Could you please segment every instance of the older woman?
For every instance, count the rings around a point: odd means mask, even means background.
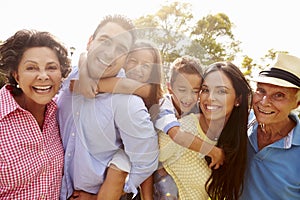
[[[248,134],[249,139],[248,152],[248,169],[246,175],[244,192],[241,199],[249,200],[260,199],[269,200],[279,199],[300,200],[300,177],[299,179],[300,164],[299,160],[300,156],[300,126],[299,117],[291,112],[300,105],[300,58],[285,54],[279,54],[273,67],[268,70],[260,72],[259,76],[256,80],[257,84],[256,90],[253,96],[253,112],[250,114]]]
[[[65,47],[54,38],[50,33],[26,30],[20,30],[0,45],[0,70],[5,74],[8,79],[8,83],[0,91],[0,199],[59,199],[61,182],[63,170],[63,149],[56,117],[57,107],[53,99],[59,90],[62,79],[66,77],[70,68],[70,62],[67,56],[67,51]]]

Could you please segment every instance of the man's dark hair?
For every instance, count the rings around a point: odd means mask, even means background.
[[[131,19],[127,18],[126,16],[120,15],[107,15],[107,16],[103,18],[103,19],[99,24],[96,29],[93,35],[93,38],[95,38],[98,33],[100,29],[108,23],[110,22],[115,23],[119,25],[125,29],[126,30],[130,32],[133,38],[133,41],[137,40],[136,39],[135,31],[132,31],[136,28],[135,27]]]

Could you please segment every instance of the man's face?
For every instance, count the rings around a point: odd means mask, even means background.
[[[90,77],[96,79],[115,76],[123,66],[126,60],[127,53],[128,53],[133,40],[132,35],[126,30],[119,25],[115,23],[109,22],[101,28],[93,40],[89,44],[88,48],[87,63],[88,70]]]

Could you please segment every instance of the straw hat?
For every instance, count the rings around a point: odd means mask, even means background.
[[[254,82],[266,83],[284,87],[300,88],[300,58],[291,55],[285,54],[279,53],[281,54],[278,54],[274,64],[270,69],[264,70],[259,73],[258,77],[254,78]]]

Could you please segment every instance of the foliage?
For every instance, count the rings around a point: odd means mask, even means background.
[[[251,75],[252,68],[256,65],[252,63],[253,61],[253,59],[247,56],[245,56],[241,64],[241,68],[246,70],[242,70],[244,75]]]
[[[181,52],[184,51],[185,46],[183,41],[186,41],[187,36],[184,33],[190,32],[190,27],[188,24],[193,17],[191,13],[191,4],[187,3],[174,2],[168,5],[164,5],[153,15],[149,15],[138,18],[135,23],[138,28],[142,28],[146,32],[147,38],[152,38],[153,42],[158,45],[162,55],[163,61],[167,63],[171,62],[181,55]],[[148,27],[148,31],[144,29]]]
[[[233,24],[227,15],[223,13],[219,13],[215,15],[208,15],[199,20],[193,30],[191,35],[194,39],[193,43],[199,45],[205,50],[200,52],[189,49],[189,54],[200,58],[202,62],[209,64],[216,61],[226,60],[233,61],[235,58],[235,54],[241,51],[239,47],[240,41],[236,40],[232,32]]]
[[[135,24],[142,31],[138,32],[139,37],[151,38],[161,51],[164,65],[164,71],[167,76],[170,69],[169,68],[170,63],[180,56],[187,54],[199,58],[204,65],[206,65],[219,60],[234,60],[236,53],[240,51],[239,46],[240,42],[236,41],[231,30],[233,26],[227,15],[220,13],[216,15],[209,15],[203,18],[196,23],[191,11],[191,3],[174,2],[162,6],[155,14],[143,16],[135,20]]]
[[[2,88],[2,86],[6,83],[6,79],[5,74],[4,76],[1,72],[0,75],[0,88]]]
[[[269,49],[271,50],[268,50],[267,54],[264,55],[261,59],[263,63],[263,65],[258,66],[261,68],[259,69],[264,69],[270,67],[270,66],[273,62],[275,59],[277,54],[279,53],[283,53],[287,54],[289,52],[285,51],[278,51],[273,49]]]
[[[5,75],[0,72],[0,88],[2,88],[2,87],[5,83],[6,82],[6,78]],[[0,40],[0,44],[2,44],[3,41]]]

